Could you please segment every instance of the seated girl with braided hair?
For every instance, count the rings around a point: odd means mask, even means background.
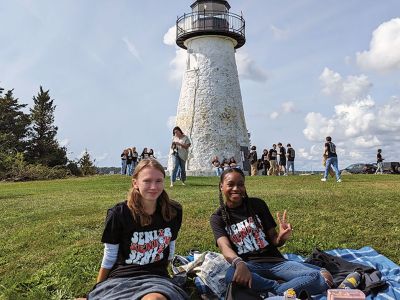
[[[310,294],[318,294],[323,293],[329,288],[326,270],[321,271],[316,267],[285,259],[278,249],[288,240],[292,232],[291,224],[287,222],[287,214],[285,210],[282,215],[278,211],[277,216],[279,232],[275,229],[277,225],[272,216],[265,202],[261,199],[247,197],[244,174],[240,169],[232,168],[225,171],[221,174],[219,188],[220,206],[211,217],[210,221],[216,242],[225,258],[231,265],[226,274],[226,283],[233,282],[250,288],[259,293],[266,293],[270,292],[276,295],[282,295],[289,289],[294,289],[297,295],[305,291]]]

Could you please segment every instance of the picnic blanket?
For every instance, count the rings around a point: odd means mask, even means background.
[[[325,251],[325,252],[342,258],[348,261],[362,264],[373,267],[382,273],[382,279],[386,281],[388,285],[387,289],[375,295],[370,295],[365,299],[370,300],[386,299],[384,300],[400,300],[400,266],[396,264],[370,247],[364,247],[358,250],[350,249],[338,249]],[[283,254],[287,259],[302,262],[306,259],[299,255],[293,254]],[[326,296],[321,295],[313,296],[313,299],[322,300],[326,299]]]

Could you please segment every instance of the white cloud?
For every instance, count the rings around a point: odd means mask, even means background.
[[[349,102],[365,97],[368,93],[372,85],[367,76],[362,74],[358,76],[349,76],[345,79],[338,73],[331,70],[325,67],[319,78],[322,84],[322,92],[327,95],[332,96],[338,96],[342,101]]]
[[[369,148],[378,146],[381,143],[377,137],[372,135],[367,135],[365,136],[360,136],[354,139],[354,145],[359,146],[363,148]]]
[[[290,101],[286,101],[288,102],[283,102],[281,106],[282,106],[282,109],[283,113],[292,113],[296,111],[296,108],[294,102]]]
[[[62,147],[68,147],[70,143],[70,140],[67,138],[65,138],[59,141],[59,145]]]
[[[262,68],[258,66],[254,60],[250,58],[250,57],[246,52],[242,51],[238,51],[237,53],[236,51],[236,59],[238,71],[238,73],[241,78],[257,82],[264,82],[268,79],[267,74]]]
[[[306,127],[303,131],[303,133],[308,140],[313,141],[321,141],[324,137],[333,133],[334,129],[334,124],[333,120],[330,120],[326,118],[319,113],[315,112],[310,112],[305,116]]]
[[[347,103],[338,104],[334,108],[334,114],[330,117],[325,117],[321,113],[313,112],[308,113],[305,118],[306,127],[303,131],[304,136],[311,141],[318,142],[322,142],[326,136],[330,135],[334,138],[335,142],[341,146],[343,153],[353,158],[357,158],[356,152],[362,153],[361,149],[368,149],[384,145],[394,145],[400,146],[400,116],[400,99],[397,97],[392,97],[388,102],[383,105],[377,105],[371,96],[367,96],[363,99],[357,100]],[[336,78],[341,77],[338,73]]]
[[[167,121],[167,126],[172,132],[172,130],[175,126],[176,122],[176,116],[170,116]]]
[[[275,111],[270,114],[270,118],[273,120],[277,119],[279,117],[279,113]]]
[[[109,154],[107,153],[102,153],[104,154],[97,155],[96,154],[95,159],[98,163],[99,162],[106,160],[109,156]]]
[[[275,120],[281,116],[281,115],[296,112],[296,108],[294,102],[290,101],[286,101],[288,102],[284,102],[281,104],[281,108],[277,111],[270,112],[269,115],[268,115],[270,119]],[[266,115],[263,113],[258,113],[259,116],[263,117]]]
[[[396,97],[392,97],[390,101],[386,104],[378,111],[377,118],[377,127],[379,131],[385,132],[389,132],[398,133],[400,130],[400,98]],[[397,139],[400,139],[400,135],[397,135]]]
[[[176,25],[175,25],[168,29],[167,33],[164,34],[163,40],[164,44],[171,46],[175,45],[176,39]]]
[[[187,55],[187,51],[183,49],[179,48],[176,49],[175,57],[171,60],[170,64],[171,68],[169,76],[169,80],[181,83],[183,74],[186,66]]]
[[[287,30],[281,29],[273,25],[271,25],[270,28],[272,32],[274,37],[279,40],[286,39],[288,36],[289,31]]]
[[[361,68],[379,71],[391,71],[396,69],[400,69],[400,18],[395,18],[383,23],[373,32],[370,44],[370,48],[368,51],[358,52],[356,56],[357,63]]]
[[[141,59],[139,53],[136,48],[134,44],[126,37],[122,38],[122,39],[126,45],[130,53],[140,62],[141,62]]]

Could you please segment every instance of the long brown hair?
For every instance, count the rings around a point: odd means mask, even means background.
[[[145,168],[153,168],[158,170],[162,173],[165,179],[165,171],[163,167],[157,160],[153,159],[143,159],[138,163],[132,176],[132,186],[128,192],[127,201],[127,205],[130,210],[135,221],[140,221],[140,226],[145,226],[151,224],[152,220],[152,217],[144,211],[144,208],[142,204],[142,198],[139,191],[133,187],[133,181],[137,179],[141,171]],[[161,211],[162,216],[165,221],[170,221],[176,216],[177,212],[172,201],[164,189],[157,200],[157,206],[160,205]]]

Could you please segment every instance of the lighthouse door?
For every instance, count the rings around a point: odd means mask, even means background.
[[[241,158],[243,165],[243,170],[246,171],[250,171],[250,166],[249,161],[247,157],[248,157],[249,151],[248,147],[244,146],[241,146],[240,149],[241,154]]]

